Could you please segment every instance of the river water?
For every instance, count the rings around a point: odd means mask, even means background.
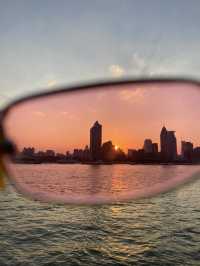
[[[84,206],[64,205],[41,203],[24,198],[14,191],[10,184],[0,194],[0,265],[97,265],[200,265],[200,180],[175,190],[153,198],[136,200],[128,203],[118,203],[110,205]],[[34,178],[36,173],[40,173],[44,177],[40,179],[39,187],[43,189],[47,174],[50,183],[52,171],[47,172],[47,165],[21,166],[21,180],[26,181],[24,177]],[[111,187],[112,182],[107,181],[110,189],[105,193],[118,193],[119,187],[128,191],[120,176],[120,182]],[[157,182],[160,178],[157,173],[167,176],[170,170],[166,166],[160,170],[161,166],[154,166],[154,170]],[[86,182],[82,183],[85,190],[81,190],[81,178],[71,183],[71,187],[77,188],[74,195],[86,190]],[[130,173],[130,166],[114,165],[114,172],[126,174]],[[98,192],[94,188],[102,189],[104,182],[99,180],[97,187],[88,183],[90,195]],[[104,179],[111,171],[112,166],[100,166],[99,170]],[[64,165],[52,165],[55,181],[55,172],[57,177],[62,174]],[[174,166],[173,173],[183,172],[183,168],[179,166]],[[134,171],[140,173],[146,170],[139,165]],[[190,172],[192,166],[184,166],[184,173]],[[87,174],[91,182],[91,172]],[[87,166],[78,166],[88,170]]]

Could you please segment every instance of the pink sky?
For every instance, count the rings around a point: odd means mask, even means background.
[[[37,150],[54,149],[59,152],[64,152],[89,145],[89,129],[97,119],[103,125],[103,142],[110,140],[116,145],[127,151],[128,148],[142,148],[145,138],[151,138],[153,142],[159,143],[160,130],[164,124],[170,130],[175,130],[180,149],[180,140],[192,141],[195,146],[200,145],[200,127],[199,123],[200,111],[200,90],[194,87],[187,85],[167,85],[152,84],[143,86],[127,85],[110,87],[99,89],[87,90],[80,92],[64,93],[35,100],[16,106],[9,114],[5,122],[6,130],[7,133],[16,143],[20,150],[25,146],[34,146]]]

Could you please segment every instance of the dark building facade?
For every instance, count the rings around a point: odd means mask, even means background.
[[[175,135],[175,131],[169,131],[164,127],[163,127],[160,134],[160,138],[161,156],[161,160],[164,161],[173,161],[177,159],[177,141]]]
[[[153,143],[152,146],[152,151],[154,154],[158,154],[158,144],[157,143]]]
[[[191,161],[193,156],[193,143],[184,141],[182,141],[181,144],[181,152],[182,158],[186,160]]]
[[[136,161],[137,157],[137,150],[135,149],[128,149],[128,153],[127,156],[128,160],[132,161]]]
[[[103,161],[113,161],[115,158],[115,153],[114,144],[113,146],[112,141],[108,141],[104,143],[103,144],[101,150],[101,157]]]
[[[200,160],[200,147],[195,147],[193,150],[193,160],[194,162],[198,162],[199,164]]]
[[[152,153],[153,151],[153,147],[152,140],[150,139],[145,139],[143,147],[145,153]]]
[[[33,147],[27,147],[29,148],[24,147],[22,152],[22,156],[27,156],[27,157],[31,156],[29,157],[34,156],[35,152],[35,148]]]
[[[97,120],[92,127],[90,129],[90,149],[91,159],[95,161],[100,159],[101,154],[102,136],[102,126]]]

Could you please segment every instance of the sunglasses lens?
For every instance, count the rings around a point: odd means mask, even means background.
[[[70,203],[86,203],[90,204],[115,202],[152,196],[175,187],[199,175],[200,151],[200,126],[198,122],[200,115],[200,89],[195,85],[187,83],[160,82],[144,83],[105,86],[89,89],[61,92],[24,101],[12,107],[4,119],[4,126],[7,137],[13,141],[17,147],[16,155],[6,162],[8,168],[13,181],[20,192],[37,200]]]

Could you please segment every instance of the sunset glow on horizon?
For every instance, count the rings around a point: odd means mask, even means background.
[[[165,125],[167,129],[176,131],[179,152],[180,150],[180,140],[192,141],[196,147],[200,144],[200,128],[196,122],[199,118],[200,110],[199,104],[200,92],[195,88],[191,86],[182,84],[178,85],[166,85],[150,84],[141,86],[127,85],[75,92],[58,94],[44,98],[40,98],[23,103],[13,108],[5,122],[6,133],[14,140],[20,150],[24,147],[33,147],[37,150],[53,149],[57,152],[73,151],[73,149],[83,149],[87,144],[89,147],[89,130],[97,119],[102,125],[103,142],[111,140],[116,150],[120,148],[127,152],[128,149],[139,149],[143,147],[144,139],[152,139],[153,142],[160,143],[160,134],[161,128]]]

